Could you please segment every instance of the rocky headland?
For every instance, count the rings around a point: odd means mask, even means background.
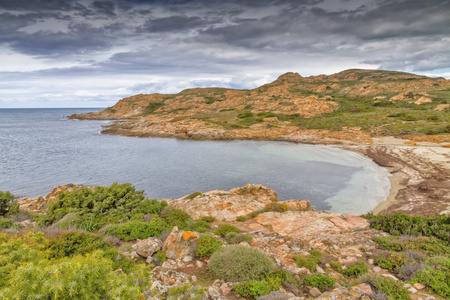
[[[69,116],[74,119],[95,119],[118,120],[107,127],[101,133],[145,137],[164,137],[199,140],[229,140],[242,139],[338,145],[344,149],[360,153],[390,170],[392,186],[390,198],[375,210],[376,214],[399,211],[412,215],[431,215],[450,212],[450,80],[399,72],[371,70],[347,70],[336,74],[304,77],[296,73],[286,73],[273,82],[251,90],[236,90],[220,88],[189,89],[173,95],[154,94],[146,95],[142,94],[122,99],[113,106],[98,112]]]

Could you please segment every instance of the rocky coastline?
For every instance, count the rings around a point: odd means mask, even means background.
[[[107,134],[142,137],[156,137],[201,140],[246,140],[279,141],[320,145],[333,145],[345,150],[356,152],[372,160],[379,165],[388,169],[391,175],[391,188],[389,198],[377,207],[373,212],[382,214],[396,212],[403,212],[410,215],[420,215],[425,216],[450,213],[450,149],[448,144],[450,137],[445,137],[435,140],[412,137],[372,137],[367,133],[356,128],[347,128],[343,131],[335,132],[324,130],[302,130],[292,127],[257,129],[258,128],[229,130],[209,125],[205,127],[199,120],[191,120],[185,124],[172,124],[155,118],[150,126],[140,119],[132,119],[125,121],[117,121],[105,128],[102,133]]]
[[[429,299],[443,299],[427,290],[425,285],[417,283],[413,285],[402,281],[390,270],[379,266],[380,249],[375,239],[389,237],[387,233],[370,228],[370,222],[365,218],[343,214],[314,211],[307,200],[289,200],[285,202],[278,202],[277,193],[265,186],[248,184],[228,191],[212,191],[204,193],[196,193],[176,199],[164,199],[170,206],[190,214],[195,222],[212,218],[211,228],[217,230],[227,226],[239,231],[240,236],[246,236],[246,241],[238,242],[241,247],[255,249],[271,258],[279,269],[289,272],[293,278],[303,278],[319,274],[332,278],[334,285],[326,290],[307,285],[300,288],[293,285],[285,285],[259,299],[288,299],[292,300],[315,299],[323,300],[338,299],[385,299],[377,291],[368,278],[381,278],[398,282],[404,292],[412,300]],[[202,240],[206,238],[219,240],[225,247],[232,247],[228,235],[220,235],[218,231],[209,232],[193,231],[174,227],[164,236],[132,241],[128,243],[110,238],[121,249],[120,253],[139,263],[144,262],[153,267],[149,278],[150,285],[145,299],[165,299],[178,290],[182,291],[179,297],[174,296],[170,299],[199,296],[198,291],[202,291],[200,299],[231,300],[244,299],[237,294],[235,287],[240,283],[219,279],[211,280],[210,258],[198,257],[198,249]],[[57,200],[61,192],[69,193],[86,188],[82,186],[71,185],[54,188],[47,196],[34,199],[19,199],[20,210],[36,215],[44,214],[48,205]],[[357,264],[367,266],[367,274],[359,281],[349,278],[343,270]],[[302,266],[298,263],[298,257],[311,257],[319,252],[322,258],[314,268]],[[69,220],[67,216],[43,231],[53,236]],[[36,228],[36,223],[25,221],[18,224],[27,228]],[[162,261],[158,254],[162,252],[166,255]],[[343,265],[344,269],[337,269],[337,265]],[[119,274],[124,271],[120,270],[114,271]]]

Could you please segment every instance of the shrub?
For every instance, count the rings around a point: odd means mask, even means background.
[[[297,264],[298,267],[300,268],[304,267],[311,271],[311,272],[315,272],[317,263],[322,262],[321,256],[323,255],[318,251],[316,250],[311,250],[310,252],[310,256],[307,256],[300,254],[295,255],[293,259],[294,259]]]
[[[202,299],[206,298],[206,293],[203,287],[193,287],[189,284],[185,284],[184,286],[175,287],[171,287],[167,296],[167,299]]]
[[[159,214],[167,205],[168,204],[164,201],[160,201],[153,199],[144,199],[144,200],[140,202],[134,212],[136,213],[151,214]]]
[[[330,262],[330,265],[334,268],[340,273],[347,276],[352,277],[358,277],[368,272],[368,268],[364,262],[361,261],[356,263],[348,265],[346,270],[343,268],[339,262]]]
[[[315,274],[307,275],[304,279],[304,281],[307,285],[318,288],[322,292],[329,288],[333,286],[336,280],[332,278],[323,274],[317,273]]]
[[[204,195],[202,193],[197,191],[198,192],[195,192],[185,197],[185,199],[189,199],[191,200],[199,196],[200,196]]]
[[[244,234],[239,234],[235,232],[230,232],[225,235],[225,240],[230,244],[238,244],[242,242],[246,242],[249,244],[253,243],[252,242],[252,238],[250,235]]]
[[[289,210],[289,206],[287,205],[282,203],[272,202],[266,206],[264,210],[267,211],[281,212],[285,212]]]
[[[210,223],[214,222],[215,218],[210,216],[206,216],[202,217],[199,221],[204,221],[208,223]]]
[[[407,263],[411,263],[413,261],[407,257],[402,253],[384,252],[382,252],[381,255],[375,258],[375,263],[382,268],[390,270],[396,273],[397,273],[399,268],[403,265]]]
[[[344,274],[350,277],[358,277],[368,272],[368,268],[366,264],[363,262],[361,261],[356,263],[348,265],[346,270],[344,270]]]
[[[179,209],[170,206],[166,206],[161,212],[160,215],[165,221],[168,225],[175,226],[176,226],[180,229],[188,229],[187,222],[191,220],[192,220],[189,214]]]
[[[15,223],[11,220],[0,217],[0,230],[3,229],[8,229],[14,227]]]
[[[235,293],[243,297],[255,299],[261,296],[267,295],[268,294],[272,291],[271,286],[264,280],[260,281],[256,280],[250,280],[252,281],[247,281],[239,283],[233,286],[232,288]]]
[[[210,229],[210,224],[205,221],[201,220],[199,220],[191,225],[191,229],[198,232],[202,233],[207,232],[209,232],[211,228]]]
[[[199,258],[209,257],[216,251],[221,247],[221,242],[214,237],[209,235],[203,235],[197,239],[196,256]]]
[[[143,292],[147,287],[147,282],[136,279],[148,277],[146,266],[137,267],[129,260],[131,274],[114,274],[115,265],[112,261],[112,254],[98,250],[83,256],[78,254],[73,256],[56,259],[47,259],[46,255],[49,242],[43,237],[43,233],[35,234],[31,231],[22,237],[9,237],[0,234],[0,299],[134,299],[144,299]],[[118,253],[115,252],[114,260]]]
[[[168,227],[165,221],[160,218],[154,218],[148,222],[134,221],[126,222],[126,223],[110,225],[106,232],[108,235],[112,235],[117,237],[122,240],[127,241],[139,239],[143,239],[160,235]]]
[[[12,272],[5,288],[0,291],[0,297],[7,299],[101,299],[121,298],[126,299],[144,299],[144,295],[140,286],[135,286],[132,275],[122,274],[114,274],[112,270],[112,265],[110,261],[102,257],[100,253],[94,253],[84,256],[77,256],[54,261],[40,259],[24,265]]]
[[[85,220],[90,217],[93,222],[97,223],[97,227],[99,228],[109,222],[113,222],[128,220],[131,215],[130,213],[135,209],[144,198],[143,191],[137,191],[130,183],[120,184],[115,183],[108,187],[98,186],[92,188],[84,187],[80,189],[75,189],[71,191],[64,191],[59,194],[57,200],[50,202],[46,213],[40,217],[39,224],[45,226],[50,225],[59,220],[67,214],[71,212],[76,213]]]
[[[48,247],[49,252],[48,255],[49,258],[58,258],[69,257],[80,254],[82,255],[93,252],[96,250],[103,250],[114,249],[115,248],[100,236],[95,234],[77,231],[69,231],[53,236],[49,238]]]
[[[15,197],[8,191],[5,192],[1,191],[0,192],[0,215],[3,215],[7,213],[8,212],[10,203],[14,201]]]
[[[416,277],[414,280],[422,283],[426,285],[433,291],[446,298],[450,298],[450,257],[434,257],[429,259],[425,262],[426,266],[421,270],[416,273]]]
[[[281,284],[283,284],[293,279],[291,273],[283,269],[277,269],[266,276],[266,279],[274,279],[279,280]]]
[[[398,268],[398,278],[405,281],[409,281],[416,277],[416,274],[424,268],[424,263],[420,263],[414,262],[412,263],[408,263],[403,265]]]
[[[238,245],[233,245],[231,246],[223,247],[214,253],[210,258],[209,267],[218,277],[227,281],[231,281],[235,282],[237,281],[260,280],[264,278],[264,276],[274,270],[274,264],[272,260],[259,250],[244,246]]]
[[[236,219],[236,221],[243,222],[247,221],[245,220],[247,219],[243,216],[238,216]]]
[[[369,214],[363,217],[370,219],[371,227],[380,230],[396,235],[404,234],[402,235],[426,236],[430,237],[433,236],[444,241],[448,244],[450,240],[450,215],[437,215],[428,217],[416,216],[409,216],[402,213],[397,213],[390,215],[377,215]]]
[[[382,277],[376,276],[378,277],[372,277],[368,282],[375,288],[377,293],[383,293],[387,294],[389,300],[410,300],[409,293],[406,288],[404,288],[403,283],[399,281],[395,281],[392,279],[386,277]]]
[[[218,229],[214,231],[214,235],[215,234],[219,236],[224,237],[227,233],[231,232],[240,233],[240,230],[234,226],[233,225],[225,224],[221,224]]]
[[[419,251],[428,255],[445,254],[450,254],[450,247],[448,243],[435,237],[423,237],[403,236],[398,237],[388,237],[374,238],[374,241],[382,246],[382,249],[390,250],[395,251]]]

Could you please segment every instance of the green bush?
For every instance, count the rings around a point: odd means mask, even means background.
[[[143,199],[138,205],[134,212],[134,213],[153,214],[159,214],[167,205],[168,204],[164,201],[160,201],[153,199]]]
[[[270,273],[271,274],[266,275],[266,280],[268,280],[272,279],[277,280],[282,284],[292,280],[293,279],[291,273],[283,269],[277,269]]]
[[[395,281],[391,278],[376,276],[378,277],[373,277],[369,279],[369,283],[375,288],[377,292],[381,292],[387,294],[389,300],[411,300],[408,290],[403,287],[404,283],[400,281]]]
[[[199,221],[204,221],[208,223],[210,223],[214,222],[215,218],[210,216],[206,216],[202,217]]]
[[[15,225],[15,223],[11,220],[0,217],[0,230],[2,229],[6,229],[13,228]]]
[[[194,223],[190,226],[193,231],[196,231],[200,233],[210,232],[211,228],[209,223],[203,220],[198,220],[198,221]]]
[[[48,240],[48,258],[56,258],[71,257],[75,255],[81,254],[82,255],[93,252],[96,250],[104,250],[114,249],[114,247],[100,236],[95,234],[85,232],[77,231],[69,231],[50,237]]]
[[[429,259],[425,262],[426,266],[421,270],[416,272],[416,277],[414,280],[415,282],[419,282],[426,285],[433,291],[446,298],[450,298],[450,257],[434,257]]]
[[[299,268],[305,267],[306,268],[312,272],[315,272],[316,268],[316,265],[321,262],[322,262],[322,257],[321,259],[322,254],[319,251],[315,250],[311,250],[310,252],[310,256],[307,256],[300,254],[295,255],[293,259],[294,259],[296,263]]]
[[[256,299],[261,296],[267,295],[268,294],[272,291],[271,287],[266,280],[262,280],[260,281],[256,280],[253,280],[249,281],[245,281],[232,286],[233,291],[237,294],[243,297],[247,298]]]
[[[145,266],[137,267],[132,263],[129,274],[114,274],[114,266],[110,255],[100,250],[84,255],[77,255],[55,259],[47,259],[49,241],[43,237],[43,233],[36,234],[30,232],[21,237],[9,237],[5,235],[0,235],[0,299],[134,299],[144,299],[143,291],[147,288],[147,281],[141,279],[148,277],[148,272]]]
[[[304,278],[304,282],[309,286],[315,287],[322,291],[322,292],[328,289],[334,285],[335,281],[336,280],[326,275],[318,273],[315,274],[308,275]]]
[[[266,206],[264,210],[267,211],[281,212],[285,212],[289,210],[289,206],[283,203],[272,202]]]
[[[200,196],[204,195],[202,193],[197,191],[198,192],[195,192],[185,197],[185,199],[187,199],[191,200],[199,196]]]
[[[416,251],[430,255],[450,254],[450,247],[448,243],[435,237],[407,237],[401,236],[399,237],[386,237],[374,238],[373,240],[377,243],[381,245],[382,249],[396,251]]]
[[[246,242],[249,244],[253,243],[252,242],[252,238],[250,235],[237,233],[235,232],[230,232],[225,235],[225,240],[230,244],[238,244],[242,242]]]
[[[71,191],[64,191],[58,194],[58,199],[49,203],[46,213],[40,217],[39,224],[46,226],[50,225],[59,220],[69,213],[76,213],[84,220],[90,219],[91,226],[94,223],[97,230],[107,223],[125,221],[131,217],[131,212],[138,207],[140,202],[145,199],[142,191],[136,191],[135,187],[129,183],[121,184],[115,183],[108,187],[98,186],[92,188],[84,187],[80,189],[75,189]]]
[[[383,252],[380,256],[376,257],[375,260],[376,264],[382,268],[387,269],[393,272],[398,273],[398,270],[402,265],[413,262],[413,260],[408,258],[405,254],[401,253],[389,252]]]
[[[344,274],[350,277],[358,277],[368,272],[368,268],[366,264],[364,262],[360,261],[359,262],[352,264],[348,265],[346,270],[344,270]]]
[[[238,245],[234,245],[230,246],[224,247],[215,252],[210,258],[209,267],[218,277],[227,281],[235,281],[262,280],[265,276],[274,270],[274,264],[272,260],[259,250],[244,246]]]
[[[4,191],[0,191],[0,215],[2,215],[6,214],[9,210],[9,205],[14,201],[15,197],[15,196],[10,193],[9,191],[3,192]]]
[[[203,235],[197,239],[196,256],[196,257],[200,258],[209,257],[216,251],[221,247],[221,243],[219,240],[212,236],[208,235]]]
[[[234,226],[232,225],[227,224],[223,224],[219,226],[219,228],[214,231],[214,235],[215,234],[219,236],[224,237],[227,233],[231,232],[240,233],[240,230]]]
[[[188,226],[187,222],[191,220],[192,220],[189,214],[179,209],[170,206],[166,206],[161,212],[160,215],[165,221],[168,225],[172,226],[176,226],[181,230],[189,229]]]
[[[143,239],[160,235],[168,226],[166,222],[160,218],[153,218],[149,222],[135,221],[130,221],[125,223],[119,224],[110,225],[106,232],[108,235],[112,235],[117,237],[125,241],[129,241],[139,239]]]
[[[0,297],[7,299],[110,299],[114,298],[131,299],[144,299],[144,295],[143,290],[140,286],[136,286],[132,276],[125,274],[114,274],[111,262],[101,256],[101,253],[95,253],[84,256],[77,256],[68,258],[64,258],[56,261],[37,259],[31,263],[23,265],[12,272],[6,283],[6,287],[0,290]]]
[[[364,217],[370,220],[371,228],[373,228],[387,232],[393,235],[403,235],[426,236],[430,237],[433,236],[449,244],[450,238],[450,215],[437,215],[428,217],[418,216],[409,216],[402,213],[396,213],[391,215],[377,215],[369,214]]]
[[[238,216],[236,219],[236,221],[243,222],[247,221],[245,220],[247,219],[243,216]]]

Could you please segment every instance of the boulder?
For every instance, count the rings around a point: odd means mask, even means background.
[[[271,202],[278,202],[277,193],[269,188],[259,184],[255,185],[247,184],[242,187],[232,189],[228,191],[222,191],[216,190],[194,196],[194,194],[188,195],[178,199],[164,199],[168,204],[184,211],[191,215],[195,221],[205,216],[211,216],[215,218],[219,221],[234,221],[239,216],[243,216],[255,211],[262,209]]]
[[[181,260],[187,256],[194,257],[197,243],[197,234],[193,232],[189,231],[179,231],[177,227],[175,226],[163,244],[163,249],[165,252],[167,258],[177,260]]]
[[[314,211],[288,211],[284,213],[274,212],[268,212],[260,214],[255,218],[255,221],[262,225],[270,227],[275,232],[281,235],[286,235],[294,237],[313,236],[321,234],[335,234],[360,229],[368,228],[370,225],[366,219],[356,216],[322,212]]]
[[[307,200],[286,200],[288,201],[283,201],[282,203],[287,205],[291,211],[313,211],[313,209],[309,201]]]
[[[139,255],[145,258],[152,256],[153,254],[162,249],[163,243],[159,239],[152,237],[149,238],[144,240],[142,240],[133,245],[132,246],[133,250]]]

